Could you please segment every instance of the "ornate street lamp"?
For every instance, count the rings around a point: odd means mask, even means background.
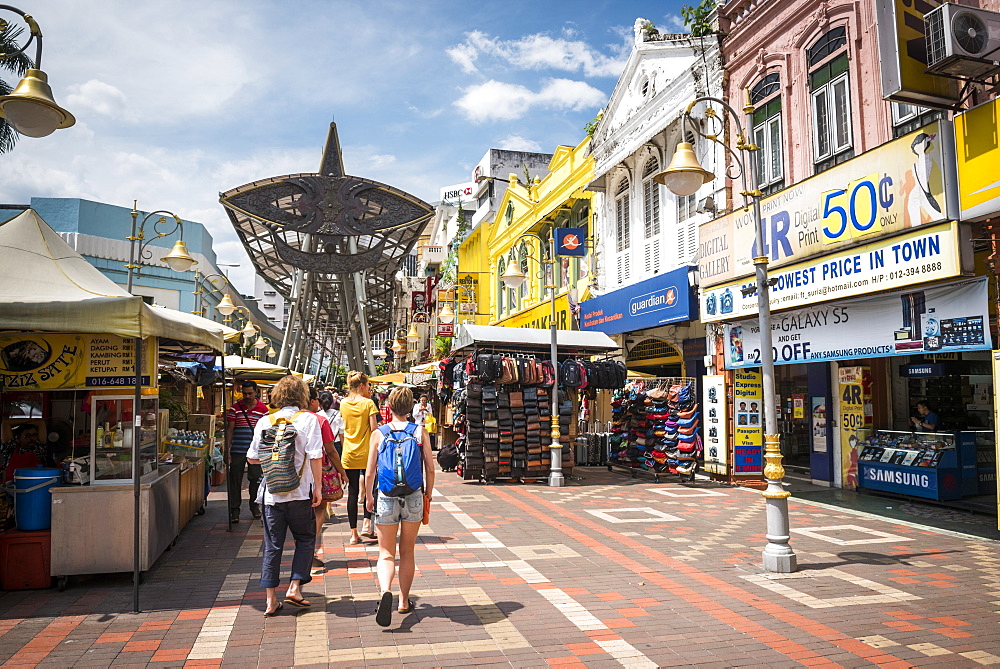
[[[761,255],[752,259],[756,269],[761,347],[762,389],[764,398],[765,458],[764,476],[768,485],[762,493],[766,501],[767,539],[768,543],[763,552],[763,567],[770,572],[789,573],[797,570],[797,557],[789,544],[790,528],[787,498],[791,495],[781,485],[784,474],[778,429],[774,376],[774,368],[769,291],[772,281],[767,278],[768,255]],[[731,179],[741,179],[744,188],[741,194],[751,202],[755,227],[755,249],[765,249],[759,201],[763,194],[755,186],[753,152],[760,148],[747,141],[738,113],[721,99],[703,95],[692,101],[682,115],[683,136],[687,138],[689,124],[703,138],[721,145],[735,161],[736,172],[727,169],[726,176]],[[701,166],[689,142],[680,142],[668,167],[653,178],[679,196],[693,195],[700,186],[713,180],[715,175]],[[701,102],[717,103],[723,110],[721,119],[710,105],[705,112],[705,121],[713,121],[723,126],[727,117],[732,119],[737,129],[735,149],[719,139],[719,133],[706,134],[701,131],[701,123],[691,123],[691,111]],[[755,110],[748,93],[743,110],[750,123]]]
[[[38,25],[32,16],[14,7],[7,5],[0,5],[0,10],[5,10],[19,15],[28,26],[30,34],[28,41],[20,48],[10,53],[0,54],[0,60],[15,58],[24,54],[33,41],[36,41],[36,54],[31,67],[26,69],[23,77],[9,95],[0,96],[0,117],[5,117],[11,127],[19,133],[35,138],[48,136],[57,129],[68,128],[75,124],[74,116],[55,102],[47,75],[41,68],[42,44],[42,34]],[[9,29],[9,22],[0,18],[0,33]]]
[[[136,200],[131,213],[132,222],[131,233],[127,238],[131,243],[129,263],[125,266],[128,270],[127,288],[128,292],[132,293],[134,276],[140,273],[143,260],[148,260],[152,258],[152,253],[147,247],[156,239],[168,236],[179,231],[180,237],[168,254],[160,259],[171,269],[178,272],[187,271],[198,263],[189,253],[183,238],[183,224],[181,220],[176,214],[163,210],[154,211],[146,215],[141,223],[137,225],[138,212]],[[145,227],[147,222],[156,215],[160,215],[153,225],[154,237],[148,241],[145,237]],[[173,218],[174,226],[168,231],[160,231],[160,225],[167,223],[167,217],[159,214],[165,214]]]

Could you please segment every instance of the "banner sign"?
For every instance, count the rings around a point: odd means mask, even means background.
[[[759,254],[756,247],[753,209],[741,209],[699,227],[699,269],[701,287],[710,287],[755,273],[751,258],[763,254],[769,257],[772,268],[785,266],[871,240],[904,232],[909,229],[945,221],[950,203],[945,189],[944,168],[953,159],[954,141],[947,124],[935,122],[838,165],[761,200],[760,212],[764,233],[764,247]]]
[[[773,358],[776,364],[783,364],[960,351],[989,350],[991,346],[988,313],[988,278],[980,277],[961,282],[856,299],[830,305],[775,314],[772,319]],[[725,327],[726,369],[756,367],[761,364],[759,322],[754,319]]]
[[[704,375],[702,379],[703,394],[702,403],[705,417],[705,429],[704,468],[707,472],[726,475],[728,470],[727,419],[727,401],[724,375]]]
[[[558,256],[573,256],[582,257],[586,255],[587,251],[585,243],[587,232],[585,228],[554,228],[555,254]]]
[[[762,423],[763,403],[762,377],[760,372],[755,370],[738,370],[734,373],[733,390],[733,418],[734,422],[733,475],[746,475],[763,474],[763,427]]]
[[[769,278],[774,281],[769,291],[771,310],[775,311],[955,277],[972,268],[963,266],[963,259],[973,259],[968,227],[953,223],[946,223],[829,255],[769,272]],[[715,322],[739,319],[758,314],[759,308],[755,277],[701,290],[701,322]]]
[[[445,336],[449,337],[454,336],[454,324],[437,324],[437,336]]]
[[[134,339],[111,335],[69,334],[1,334],[0,339],[0,386],[5,390],[45,390],[87,388],[128,388],[135,386],[134,351]],[[146,339],[143,344],[143,372],[141,384],[148,387],[156,383],[157,377],[157,357],[154,339]]]
[[[957,165],[961,219],[968,220],[988,217],[1000,213],[1000,149],[1000,99],[995,99],[954,117],[957,147]]]
[[[683,267],[586,301],[581,303],[581,329],[587,331],[599,331],[608,334],[618,334],[673,323],[692,320],[697,316],[691,312],[692,306],[688,277],[689,269]]]
[[[495,322],[494,325],[508,327],[514,327],[544,329],[549,329],[552,315],[552,307],[549,299],[544,301],[530,308],[523,310],[508,318]],[[573,330],[573,320],[571,316],[568,292],[556,296],[556,312],[557,330]]]
[[[876,23],[878,38],[883,99],[946,109],[957,109],[960,104],[959,84],[956,80],[924,73],[927,66],[927,54],[924,15],[941,4],[943,0],[877,0],[876,5],[877,18]]]
[[[840,399],[840,436],[843,489],[856,490],[858,486],[858,467],[859,445],[865,437],[864,430],[864,401],[863,378],[868,368],[857,366],[839,368],[838,388]]]

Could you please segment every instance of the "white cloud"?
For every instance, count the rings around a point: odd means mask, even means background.
[[[541,152],[542,149],[539,143],[519,135],[512,134],[496,142],[497,148],[516,151]]]
[[[671,32],[680,33],[685,33],[689,32],[688,28],[685,25],[683,19],[680,15],[671,14],[665,16],[666,24],[669,27]]]
[[[507,121],[521,119],[533,108],[578,111],[603,104],[606,98],[604,93],[584,82],[565,79],[549,79],[537,93],[524,86],[492,80],[466,88],[455,104],[469,120],[478,123],[489,121]]]
[[[66,107],[74,110],[74,115],[80,116],[80,110],[90,110],[100,115],[116,118],[122,118],[127,103],[127,99],[124,93],[116,87],[96,79],[92,79],[80,84],[75,84],[68,87],[69,94],[64,102]]]
[[[446,50],[449,57],[467,73],[475,72],[481,55],[489,56],[522,70],[535,70],[552,69],[570,72],[581,72],[586,76],[616,77],[621,75],[628,53],[628,46],[623,43],[613,48],[611,54],[602,53],[581,40],[552,37],[544,32],[524,36],[516,40],[504,40],[489,36],[481,31],[467,32],[465,42]],[[565,29],[564,34],[571,38],[577,33],[572,29]]]

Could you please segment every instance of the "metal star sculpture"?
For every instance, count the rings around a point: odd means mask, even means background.
[[[221,194],[220,201],[233,217],[240,215],[248,217],[266,227],[270,232],[275,250],[284,263],[310,271],[331,274],[353,273],[374,267],[382,260],[386,245],[393,232],[404,228],[421,227],[434,215],[432,207],[414,196],[376,181],[345,175],[336,124],[331,125],[319,173],[290,175],[252,183]]]

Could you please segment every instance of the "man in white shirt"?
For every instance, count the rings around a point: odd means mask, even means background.
[[[263,507],[264,552],[260,583],[267,593],[266,617],[274,616],[284,607],[277,599],[276,590],[279,583],[282,551],[287,531],[291,532],[296,545],[291,566],[291,578],[284,601],[296,607],[307,607],[311,605],[302,595],[300,587],[311,580],[310,572],[316,537],[314,508],[322,503],[321,471],[323,452],[323,441],[317,416],[306,411],[299,411],[309,406],[309,389],[302,380],[293,376],[287,376],[280,380],[271,393],[271,404],[282,409],[257,421],[252,442],[247,453],[247,462],[259,465],[259,447],[262,434],[279,418],[291,419],[296,434],[293,464],[299,475],[299,487],[289,492],[273,495],[268,489],[266,472],[261,484],[257,501]]]
[[[424,426],[426,417],[431,412],[431,407],[427,400],[426,395],[422,395],[418,403],[414,404],[412,412],[413,422],[420,427]]]

